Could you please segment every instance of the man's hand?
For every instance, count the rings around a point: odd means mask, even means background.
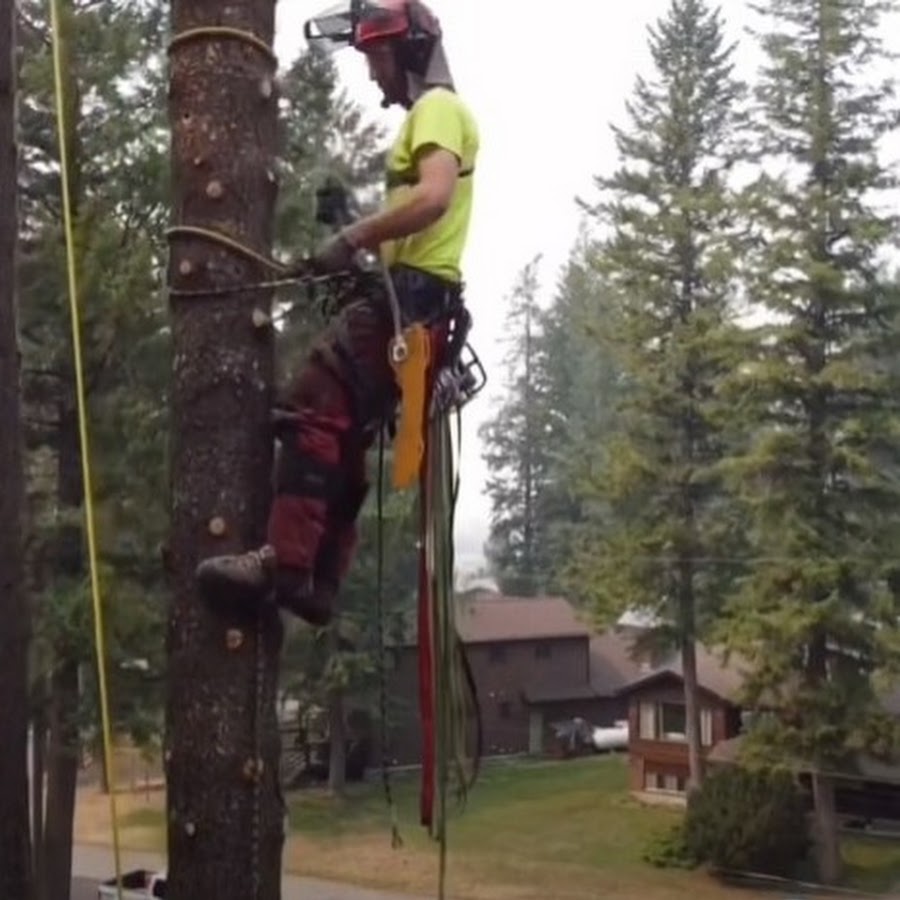
[[[320,246],[310,261],[310,266],[314,272],[325,274],[330,274],[350,270],[354,264],[354,258],[359,248],[345,232],[341,232],[325,240]]]

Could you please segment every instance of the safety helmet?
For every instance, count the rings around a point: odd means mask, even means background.
[[[396,39],[406,37],[410,29],[411,23],[406,0],[381,0],[376,4],[366,4],[354,26],[353,46],[363,52],[372,42],[384,39]]]
[[[324,41],[333,45],[348,44],[363,53],[375,41],[387,39],[392,42],[400,65],[405,70],[424,77],[434,47],[441,35],[437,18],[421,0],[350,0],[349,7],[333,8],[308,21],[303,30],[307,39]]]

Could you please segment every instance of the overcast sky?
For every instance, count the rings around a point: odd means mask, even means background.
[[[460,573],[479,567],[491,511],[483,490],[487,473],[476,434],[502,387],[501,339],[510,291],[520,269],[537,253],[543,253],[541,273],[544,300],[548,302],[581,222],[575,195],[592,198],[592,175],[610,172],[617,160],[609,124],[624,124],[624,104],[632,91],[637,73],[651,73],[645,27],[666,13],[670,0],[632,0],[624,4],[583,0],[556,0],[552,3],[527,3],[510,0],[432,0],[430,5],[440,18],[457,90],[475,113],[481,132],[481,150],[475,178],[475,205],[469,244],[464,261],[467,303],[475,319],[471,339],[488,371],[489,387],[464,410],[460,498],[457,516],[457,556]],[[363,59],[349,49],[336,54],[342,80],[371,118],[383,121],[391,133],[400,123],[403,110],[382,111],[379,90],[368,79]],[[276,48],[284,67],[302,45],[303,22],[335,0],[278,0]],[[730,38],[743,42],[738,59],[742,75],[749,75],[759,60],[753,41],[742,33],[750,20],[745,0],[721,0]]]

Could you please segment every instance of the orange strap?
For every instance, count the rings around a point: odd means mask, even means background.
[[[424,432],[426,413],[426,385],[431,353],[429,332],[422,324],[416,323],[404,330],[403,334],[408,350],[406,357],[400,362],[391,362],[395,377],[401,393],[401,403],[398,427],[394,443],[392,479],[395,489],[404,489],[415,483],[419,477],[424,451]]]

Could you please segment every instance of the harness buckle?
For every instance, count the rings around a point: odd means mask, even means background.
[[[462,408],[478,394],[486,386],[487,378],[483,364],[470,344],[466,342],[455,357],[437,373],[434,389],[434,404],[436,409],[443,412]]]
[[[409,355],[409,349],[406,341],[402,334],[398,334],[390,341],[389,356],[391,363],[397,365],[406,361]]]

